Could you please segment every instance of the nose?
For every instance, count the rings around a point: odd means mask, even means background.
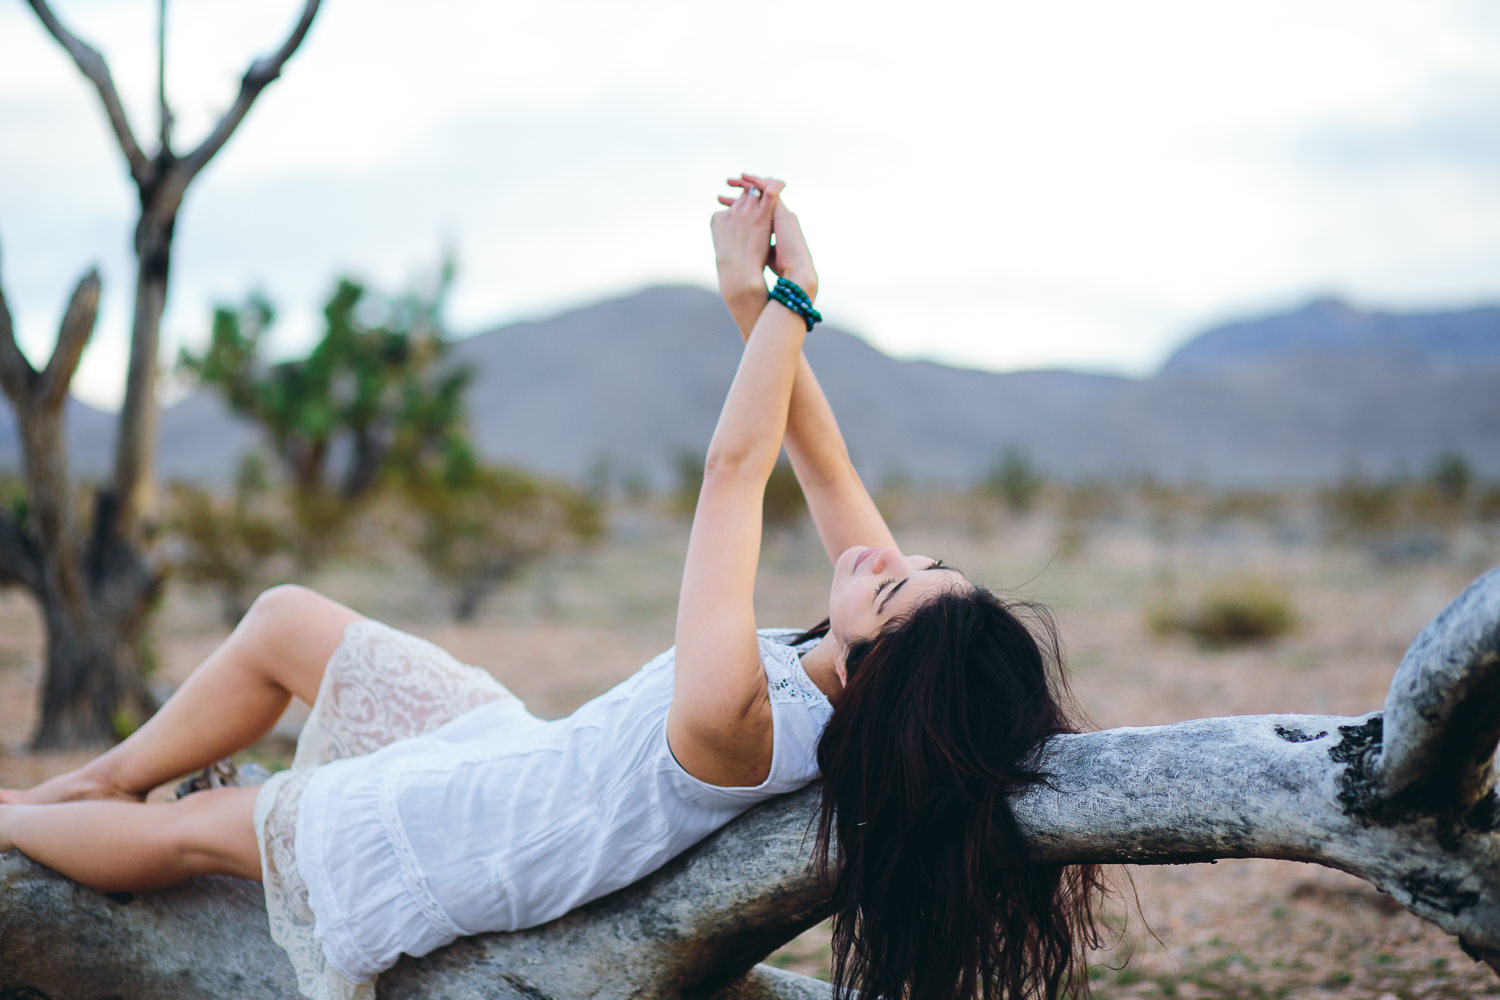
[[[904,565],[905,561],[905,556],[900,550],[894,547],[886,547],[878,550],[876,555],[869,562],[871,573],[880,573],[889,572],[892,568]]]

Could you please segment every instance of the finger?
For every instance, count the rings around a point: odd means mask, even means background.
[[[734,201],[732,206],[736,213],[742,215],[747,214],[757,209],[760,205],[762,200],[757,189],[752,186],[747,186]]]
[[[785,186],[785,182],[779,179],[773,178],[763,178],[758,186],[766,193],[774,196],[779,195]]]
[[[735,204],[738,198],[734,198],[724,195],[719,195],[717,198],[720,204],[727,206],[731,206]]]
[[[773,190],[778,193],[784,187],[786,182],[780,179],[746,173],[741,175],[741,181],[752,185],[764,190]]]

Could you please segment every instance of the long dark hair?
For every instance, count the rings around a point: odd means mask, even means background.
[[[815,860],[834,881],[833,984],[838,1000],[860,991],[869,1000],[977,1000],[981,998],[1055,998],[1088,991],[1083,952],[1099,943],[1093,908],[1105,888],[1097,865],[1031,864],[1008,801],[1016,791],[1048,777],[1035,767],[1038,748],[1052,735],[1076,731],[1061,670],[1056,626],[1043,607],[1017,602],[1009,605],[980,587],[942,593],[867,639],[850,643],[845,662],[848,679],[818,747],[823,790]]]

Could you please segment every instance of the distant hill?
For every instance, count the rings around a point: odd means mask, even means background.
[[[1372,475],[1424,471],[1441,451],[1460,451],[1483,475],[1500,478],[1500,307],[1418,315],[1360,311],[1336,300],[1318,300],[1292,312],[1216,327],[1191,340],[1151,378],[1135,379],[1060,371],[993,373],[891,358],[833,325],[820,326],[805,349],[840,418],[858,466],[873,483],[894,476],[962,484],[976,480],[1009,446],[1022,449],[1052,475],[1074,478],[1142,473],[1232,486],[1329,482],[1353,468]],[[546,320],[508,325],[455,343],[454,357],[477,367],[470,418],[482,454],[580,481],[605,464],[617,475],[670,483],[675,456],[683,450],[702,453],[737,361],[740,341],[717,295],[693,287],[661,287],[575,309]],[[199,393],[162,414],[161,461],[163,476],[225,482],[255,432],[229,416],[217,399]],[[85,472],[103,472],[113,420],[78,404],[71,411],[70,450]],[[9,411],[0,410],[0,465],[18,465]]]
[[[1234,365],[1267,363],[1272,365],[1301,364],[1317,359],[1453,371],[1472,366],[1500,366],[1500,306],[1437,312],[1403,313],[1360,310],[1337,298],[1319,298],[1295,311],[1228,324],[1206,331],[1179,349],[1162,367],[1162,374],[1221,372]]]

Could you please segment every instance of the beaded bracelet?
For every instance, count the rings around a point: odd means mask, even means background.
[[[783,277],[778,277],[777,283],[769,292],[770,297],[803,318],[806,323],[807,331],[811,331],[815,324],[823,320],[821,314],[813,307],[810,299],[799,285]]]

